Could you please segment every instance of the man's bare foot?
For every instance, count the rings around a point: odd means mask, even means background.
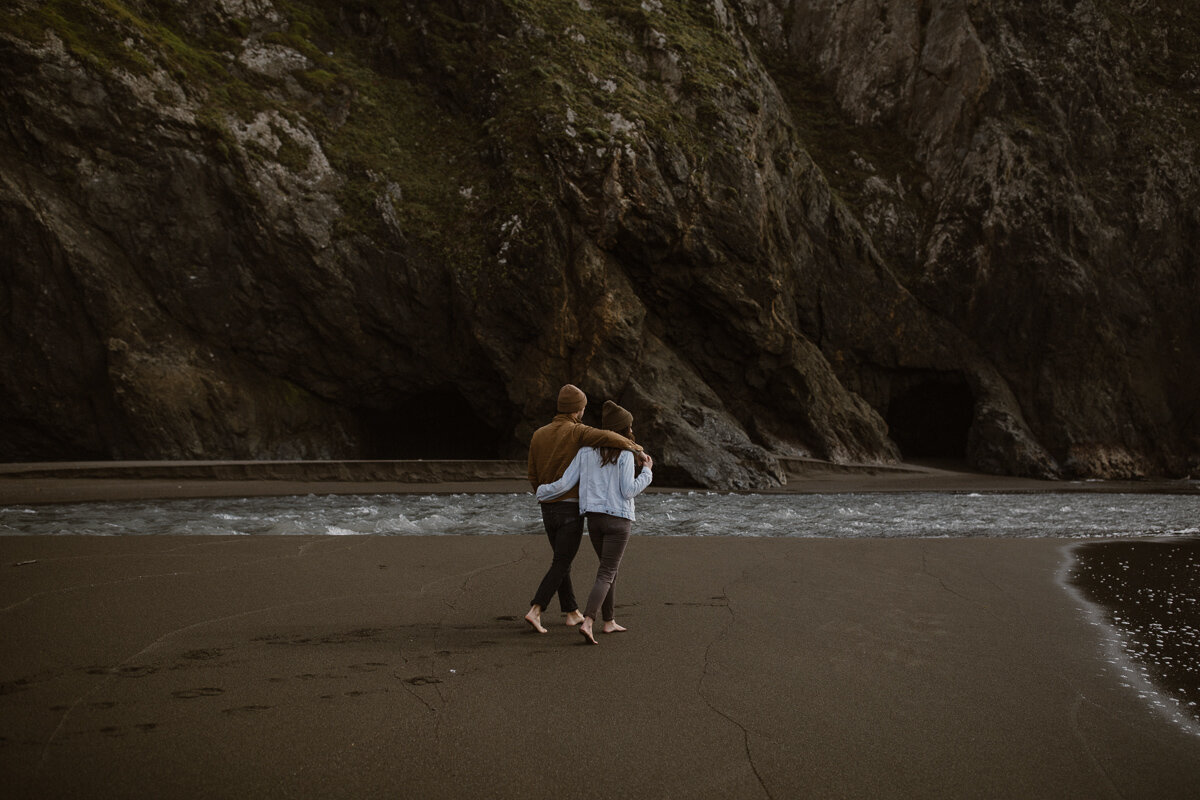
[[[544,634],[549,631],[540,623],[541,609],[535,604],[524,617],[525,620],[536,632]]]
[[[573,626],[581,624],[585,618],[579,610],[575,610],[564,615],[567,626]]]
[[[598,644],[592,633],[593,622],[591,618],[585,618],[580,627],[580,633],[588,643],[594,645]]]
[[[608,634],[611,633],[624,632],[628,629],[615,622],[615,620],[605,621],[601,632]]]

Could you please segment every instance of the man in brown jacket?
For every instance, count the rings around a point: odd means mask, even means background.
[[[536,430],[531,439],[528,463],[528,477],[535,492],[539,485],[559,480],[581,446],[614,447],[641,452],[642,448],[630,440],[614,432],[590,427],[581,422],[587,399],[585,394],[573,384],[567,384],[560,389],[557,402],[557,414],[550,423]],[[546,633],[547,629],[541,623],[541,614],[556,591],[568,625],[579,625],[583,619],[574,595],[570,574],[571,565],[579,547],[584,523],[579,511],[577,486],[556,500],[541,504],[543,523],[554,553],[552,563],[538,588],[525,619],[536,632]]]

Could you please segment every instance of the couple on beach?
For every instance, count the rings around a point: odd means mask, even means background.
[[[598,644],[593,633],[597,613],[602,614],[604,634],[626,630],[614,620],[613,585],[634,521],[634,497],[651,484],[653,460],[633,439],[633,415],[609,399],[603,406],[601,430],[581,423],[587,400],[585,393],[569,383],[560,389],[555,419],[532,434],[527,473],[540,505],[544,526],[553,551],[552,563],[539,586],[524,620],[538,633],[547,633],[540,616],[556,592],[568,625],[577,625],[588,644]],[[583,532],[583,514],[587,517],[588,536],[600,561],[596,578],[582,615],[574,595],[570,572]]]

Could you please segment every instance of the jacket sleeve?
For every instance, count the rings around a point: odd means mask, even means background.
[[[641,446],[612,431],[594,428],[580,424],[577,429],[581,446],[598,447],[614,447],[639,452],[643,450]]]
[[[620,489],[623,500],[631,500],[643,491],[652,481],[652,470],[644,466],[638,475],[634,476],[635,467],[633,453],[623,452],[618,459],[618,465],[620,480]]]
[[[581,469],[581,459],[586,451],[580,448],[560,479],[555,482],[538,486],[536,492],[538,502],[547,502],[558,498],[578,483]]]

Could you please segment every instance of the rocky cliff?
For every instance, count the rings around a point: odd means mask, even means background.
[[[1200,129],[1200,11],[1156,0],[419,0],[77,0],[16,0],[0,10],[0,273],[0,459],[518,457],[564,381],[624,404],[669,477],[716,488],[762,487],[784,480],[778,456],[886,463],[903,457],[954,456],[990,472],[1037,476],[1181,475],[1200,468],[1200,291],[1197,147]]]

